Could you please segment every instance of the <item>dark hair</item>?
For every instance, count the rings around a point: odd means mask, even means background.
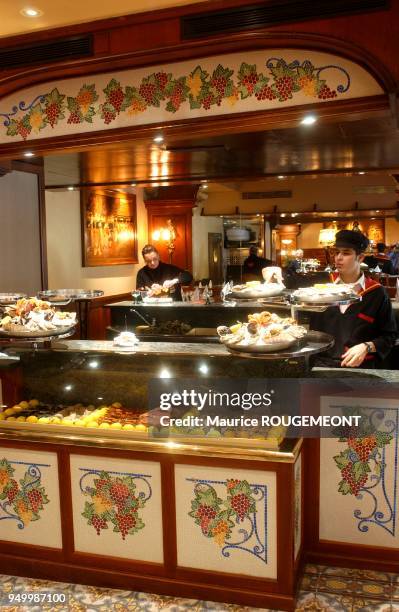
[[[157,250],[153,245],[149,244],[148,244],[144,246],[142,250],[142,253],[143,259],[146,254],[148,254],[154,252],[158,254],[159,254]]]
[[[381,243],[377,243],[377,250],[379,253],[383,253],[385,250],[386,249],[386,245],[384,243],[380,242]]]

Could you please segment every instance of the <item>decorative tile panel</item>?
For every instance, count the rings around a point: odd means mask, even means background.
[[[320,539],[334,541],[397,548],[399,544],[398,510],[399,498],[399,415],[398,402],[390,399],[356,398],[333,398],[322,398],[322,405],[338,406],[362,415],[363,431],[361,435],[348,431],[342,432],[339,439],[321,439],[320,472]]]
[[[159,462],[136,461],[115,458],[71,455],[71,471],[74,537],[76,551],[159,563],[163,562],[161,481]]]
[[[376,95],[383,93],[377,81],[362,68],[346,59],[314,51],[278,49],[268,49],[232,54],[120,72],[55,81],[24,89],[3,99],[0,105],[0,142],[32,139],[168,121],[260,110]]]
[[[178,566],[260,577],[275,578],[277,569],[276,475],[274,472],[266,472],[251,470],[233,470],[203,466],[177,465],[175,471],[177,538]]]
[[[62,548],[61,524],[59,494],[58,466],[56,453],[0,447],[0,540],[56,548]]]

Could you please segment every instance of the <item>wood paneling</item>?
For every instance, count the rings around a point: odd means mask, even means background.
[[[160,254],[161,260],[166,263],[171,263],[183,269],[192,270],[192,210],[195,204],[192,200],[157,200],[155,201],[147,201],[145,204],[147,209],[148,219],[148,242],[156,247]],[[170,219],[176,230],[175,249],[170,260],[167,244],[164,240],[154,240],[153,236],[153,232],[162,228],[166,228]]]
[[[0,571],[19,575],[121,588],[130,588],[133,581],[136,590],[217,601],[229,601],[243,606],[274,607],[281,610],[293,610],[297,574],[293,566],[293,532],[294,528],[293,477],[294,464],[260,460],[250,460],[178,455],[165,453],[107,449],[102,448],[47,444],[47,449],[58,454],[63,538],[63,552],[56,555],[52,551],[42,550],[32,547],[0,542]],[[174,464],[181,464],[228,468],[232,474],[241,469],[276,472],[277,487],[277,580],[246,577],[242,581],[237,575],[212,571],[177,568],[176,536]],[[140,563],[124,559],[103,557],[74,551],[72,501],[71,495],[69,457],[74,453],[95,457],[158,461],[161,465],[162,495],[162,515],[164,538],[164,564]],[[36,450],[38,443],[1,439],[2,447]]]

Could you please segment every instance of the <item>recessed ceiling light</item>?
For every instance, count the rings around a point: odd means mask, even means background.
[[[163,142],[164,138],[162,135],[157,135],[159,136],[154,137],[153,141],[157,143],[159,143]]]
[[[365,173],[365,171],[361,171],[357,173],[360,175],[364,175]]]
[[[374,212],[379,213],[380,213],[380,210],[377,210]]]
[[[73,186],[69,186],[68,189],[69,191],[73,191],[74,189],[74,187]]]
[[[277,178],[279,179],[283,179],[286,177],[283,175],[278,175]]]
[[[26,157],[33,157],[34,155],[34,153],[32,152],[28,152],[30,151],[24,153],[25,158]]]
[[[131,186],[134,187],[136,186],[136,183],[131,183]]]
[[[33,7],[25,7],[19,12],[25,17],[34,18],[43,15],[43,11]]]
[[[313,125],[317,120],[317,118],[313,115],[308,115],[301,120],[301,124],[304,125],[308,125],[306,126]]]

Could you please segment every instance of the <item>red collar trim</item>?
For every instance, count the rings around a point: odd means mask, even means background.
[[[358,294],[361,296],[381,286],[381,284],[369,277],[365,277],[365,289],[361,292]],[[330,278],[332,282],[335,282],[339,276],[338,272],[333,272],[330,274]]]

